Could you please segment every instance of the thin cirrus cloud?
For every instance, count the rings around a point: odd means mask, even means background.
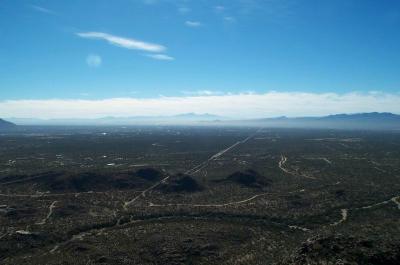
[[[29,5],[29,7],[39,12],[53,15],[56,15],[56,11],[55,13],[54,11],[47,8],[41,7],[43,6],[33,5]]]
[[[202,26],[202,23],[198,21],[185,21],[185,25],[189,27],[193,27],[194,28]]]
[[[400,113],[400,93],[379,93],[375,92],[363,93],[352,92],[343,94],[331,93],[287,92],[277,92],[271,91],[261,94],[249,93],[214,95],[191,95],[179,97],[130,98],[112,98],[99,100],[89,99],[68,99],[28,100],[10,100],[0,101],[0,116],[4,117],[27,118],[98,118],[108,116],[116,116],[120,117],[173,115],[190,112],[201,113],[208,113],[235,118],[253,118],[285,116],[295,117],[302,116],[319,116],[340,113],[351,113],[379,111],[386,112]]]
[[[82,38],[89,39],[100,40],[104,40],[113,45],[128,49],[142,50],[149,52],[162,52],[166,50],[166,47],[162,45],[146,42],[140,40],[112,35],[107,33],[99,32],[83,32],[75,34]]]
[[[167,61],[171,61],[175,60],[175,58],[164,54],[147,54],[144,56],[146,56],[153,59],[158,60]]]

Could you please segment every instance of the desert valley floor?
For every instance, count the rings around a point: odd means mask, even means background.
[[[20,264],[400,264],[400,136],[398,131],[386,132],[252,128],[187,127],[54,127],[50,128],[28,127],[0,135],[0,264]]]

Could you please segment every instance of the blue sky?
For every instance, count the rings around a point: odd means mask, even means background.
[[[264,95],[273,91],[294,97],[298,92],[313,95],[324,95],[332,93],[336,96],[357,95],[365,97],[397,97],[400,91],[400,0],[228,0],[224,1],[190,0],[91,0],[52,1],[48,0],[1,0],[0,4],[0,115],[12,116],[16,114],[8,107],[1,106],[10,101],[32,100],[38,102],[56,100],[80,100],[96,101],[117,98],[131,98],[141,100],[156,100],[162,98],[220,97],[236,95]]]

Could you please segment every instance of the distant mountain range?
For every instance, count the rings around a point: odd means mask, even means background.
[[[361,129],[384,130],[400,130],[400,115],[389,113],[384,113],[372,112],[370,113],[346,114],[339,114],[320,117],[297,117],[293,118],[283,117],[258,119],[234,121],[226,122],[232,125],[241,125],[284,128],[321,128],[344,129]]]
[[[2,119],[0,119],[0,129],[9,128],[10,128],[17,126],[13,123],[6,121]]]
[[[111,126],[116,125],[120,126],[139,125],[197,125],[220,126],[253,126],[277,128],[315,128],[348,129],[396,130],[400,130],[400,115],[389,113],[384,113],[373,112],[369,113],[347,114],[340,114],[318,117],[282,117],[255,119],[237,120],[206,113],[205,114],[187,113],[171,116],[145,116],[123,117],[108,117],[93,119],[29,119],[11,118],[7,119],[19,125],[63,125],[96,126]]]
[[[182,125],[186,124],[191,125],[200,123],[204,122],[208,122],[223,119],[225,118],[219,116],[206,113],[203,114],[189,113],[180,114],[171,116],[143,116],[121,117],[112,117],[114,116],[100,118],[88,119],[46,119],[24,118],[9,118],[9,120],[19,125],[77,125],[81,126],[86,125],[96,126],[101,125],[105,126],[120,125],[166,125],[170,124],[175,125]]]

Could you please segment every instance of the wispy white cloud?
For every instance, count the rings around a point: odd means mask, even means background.
[[[153,59],[158,60],[170,61],[175,60],[175,58],[164,54],[146,54],[145,56],[149,57]]]
[[[104,40],[110,43],[110,44],[129,49],[133,49],[142,50],[150,52],[161,52],[166,50],[166,47],[162,45],[142,41],[130,38],[122,37],[109,34],[101,32],[84,32],[75,34],[82,38],[91,39]]]
[[[43,6],[33,5],[29,5],[29,7],[39,12],[45,13],[47,14],[56,15],[56,11],[55,13],[54,11],[47,8],[41,7]]]
[[[86,61],[87,65],[91,67],[100,67],[102,63],[102,59],[101,56],[100,56],[96,54],[91,54],[87,56]]]
[[[185,25],[189,27],[198,27],[202,26],[202,23],[198,21],[185,21]]]
[[[392,93],[348,93],[344,94],[328,93],[284,92],[269,92],[261,94],[239,94],[196,96],[170,97],[162,97],[142,99],[138,98],[114,98],[99,100],[78,99],[74,100],[57,99],[43,100],[8,100],[0,101],[0,117],[12,117],[21,118],[25,117],[48,118],[92,118],[108,116],[171,115],[190,112],[201,113],[209,113],[236,118],[251,118],[285,116],[315,116],[342,113],[370,112],[375,111],[400,113],[400,94]]]

